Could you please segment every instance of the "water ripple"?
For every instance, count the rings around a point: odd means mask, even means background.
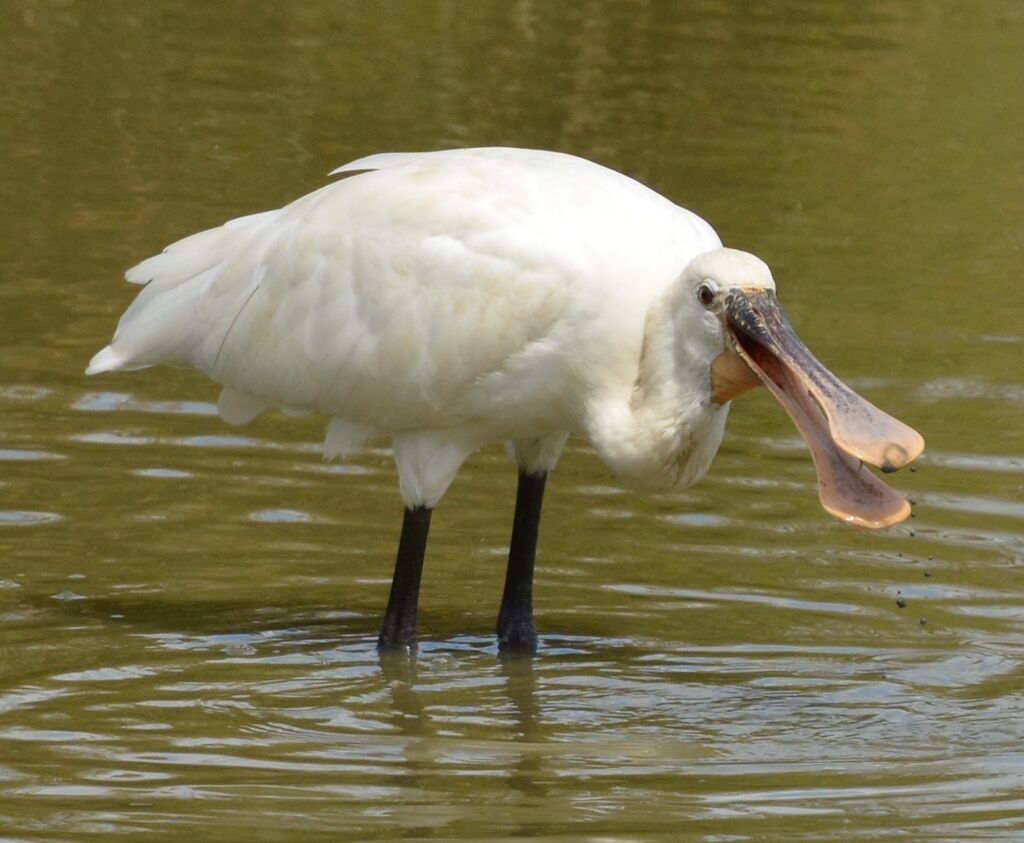
[[[59,460],[67,459],[65,455],[48,451],[20,449],[0,449],[0,461],[18,462],[27,461],[36,461]]]
[[[86,393],[73,402],[72,409],[87,412],[103,412],[126,411],[165,415],[217,416],[217,406],[209,402],[189,401],[163,401],[141,400],[127,393],[113,392]]]
[[[34,526],[57,523],[63,520],[64,516],[57,513],[50,512],[19,510],[0,510],[0,527],[15,527]]]

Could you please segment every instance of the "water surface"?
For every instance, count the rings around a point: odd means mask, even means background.
[[[9,2],[0,37],[0,216],[5,234],[0,261],[0,837],[13,840],[152,839],[708,840],[1018,840],[1024,832],[1024,391],[1019,219],[1024,218],[1022,11],[1017,4],[800,3],[588,4],[90,4]],[[543,650],[533,662],[500,660],[492,642],[514,494],[514,473],[498,446],[473,457],[435,515],[422,596],[420,657],[380,661],[373,647],[401,516],[390,453],[370,449],[343,466],[321,461],[322,421],[268,414],[247,428],[227,428],[215,415],[216,388],[192,372],[159,370],[85,380],[82,370],[134,293],[119,280],[125,268],[191,231],[279,204],[323,183],[328,169],[370,151],[492,144],[546,147],[582,154],[632,174],[711,220],[726,241],[769,260],[794,323],[825,362],[869,398],[923,431],[931,448],[916,470],[893,480],[915,503],[914,519],[881,535],[857,532],[830,521],[817,506],[811,463],[784,414],[765,394],[739,400],[710,477],[687,493],[647,497],[622,489],[582,442],[572,442],[548,489],[536,598]]]

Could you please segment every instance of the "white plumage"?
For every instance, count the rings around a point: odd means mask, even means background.
[[[225,421],[244,424],[268,406],[328,415],[327,455],[345,455],[374,435],[393,437],[405,503],[435,505],[466,456],[491,440],[511,440],[522,451],[538,438],[550,437],[529,468],[550,468],[568,431],[588,435],[601,451],[602,414],[624,410],[632,398],[648,308],[696,255],[721,245],[706,222],[621,174],[565,154],[507,148],[369,156],[334,172],[368,171],[327,186],[279,210],[247,216],[179,241],[126,273],[129,281],[148,284],[120,321],[113,343],[92,359],[89,374],[168,363],[194,366],[224,386],[218,406]],[[611,453],[626,478],[648,485],[673,485],[685,474],[662,475],[652,460]]]
[[[391,437],[406,512],[380,647],[413,647],[418,590],[430,515],[467,456],[488,442],[505,440],[521,473],[507,579],[497,628],[501,647],[531,651],[537,646],[532,617],[533,562],[545,479],[570,433],[582,435],[618,477],[641,487],[676,488],[695,482],[706,471],[720,443],[730,399],[761,382],[778,398],[804,435],[818,469],[820,498],[827,511],[850,523],[879,528],[906,518],[910,507],[861,466],[863,460],[892,471],[914,458],[924,445],[919,435],[850,392],[808,353],[779,309],[769,268],[755,256],[723,247],[708,223],[627,177],[582,159],[551,152],[494,148],[370,156],[334,171],[346,177],[274,211],[247,216],[181,240],[127,272],[128,281],[147,284],[120,320],[113,342],[90,361],[88,374],[168,363],[194,366],[222,385],[218,411],[228,423],[246,423],[267,407],[328,416],[325,454],[343,456],[375,436]]]

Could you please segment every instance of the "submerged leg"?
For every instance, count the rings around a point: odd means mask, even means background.
[[[504,652],[535,653],[537,648],[537,637],[533,620],[532,593],[535,557],[540,518],[547,472],[531,474],[521,470],[519,476],[514,519],[505,584],[497,625],[498,648]]]
[[[414,650],[416,645],[415,636],[420,581],[432,510],[424,505],[405,509],[394,574],[388,603],[378,641],[378,649],[382,651],[397,650]]]

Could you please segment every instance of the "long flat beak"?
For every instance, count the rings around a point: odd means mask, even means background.
[[[873,529],[889,526],[905,519],[911,511],[907,502],[862,466],[863,461],[891,473],[915,459],[924,450],[924,440],[916,431],[872,405],[836,378],[811,353],[795,333],[772,290],[737,290],[729,294],[723,315],[737,353],[788,412],[811,451],[818,475],[819,496],[824,509],[842,521]]]

